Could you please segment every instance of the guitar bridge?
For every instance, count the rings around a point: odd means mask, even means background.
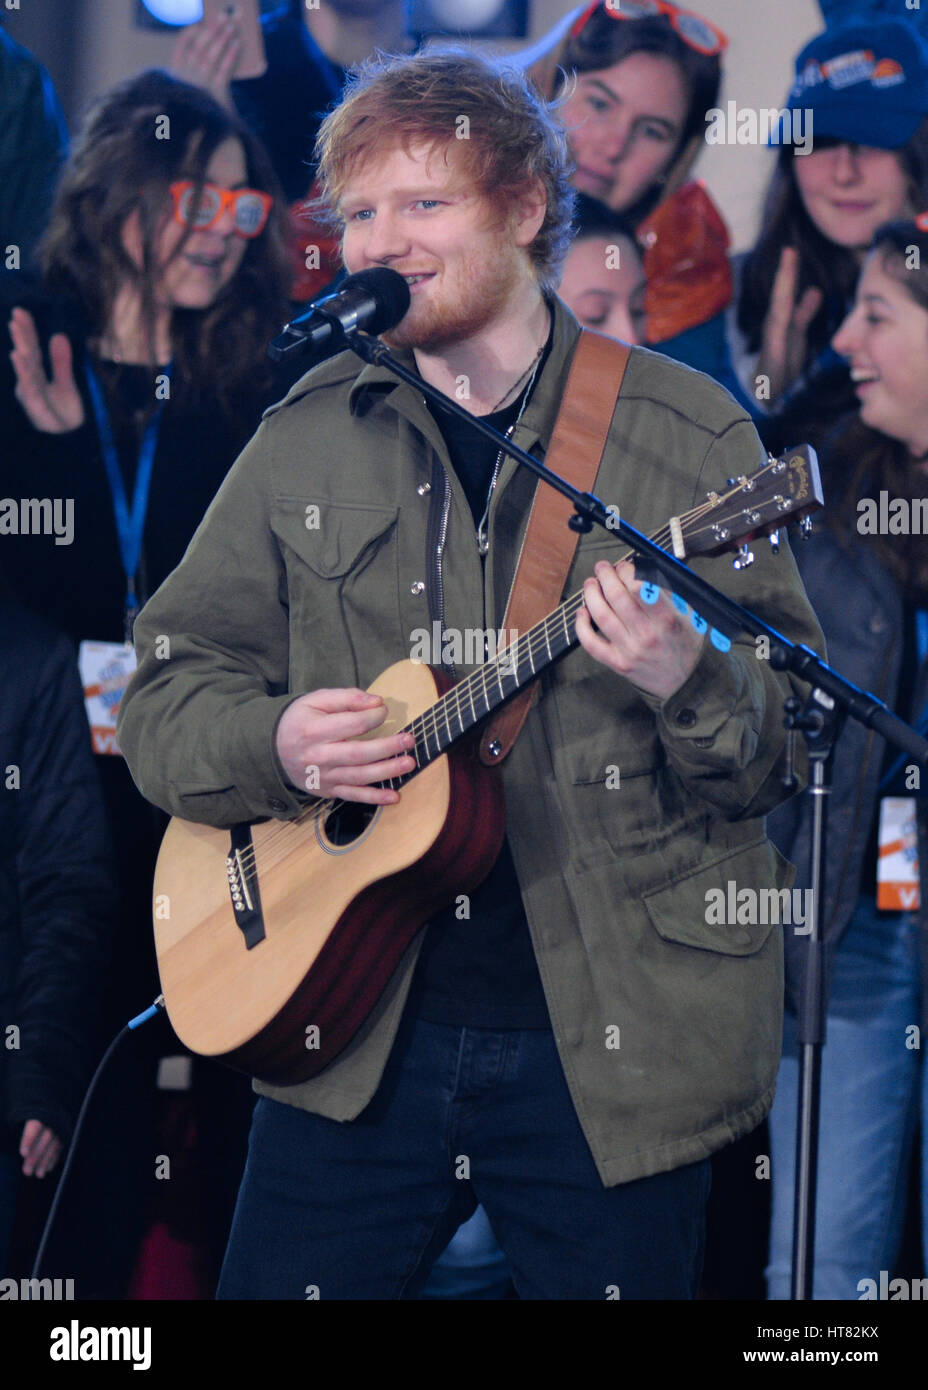
[[[230,851],[226,858],[226,868],[234,918],[244,937],[247,949],[251,949],[267,937],[261,908],[251,826],[246,822],[232,827],[230,834]]]

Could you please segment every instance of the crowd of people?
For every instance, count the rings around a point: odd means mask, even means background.
[[[488,584],[499,627],[524,497],[495,449],[474,445],[464,428],[337,359],[291,393],[305,364],[271,364],[266,345],[298,307],[352,270],[393,264],[414,281],[408,325],[389,340],[450,395],[464,371],[472,411],[528,446],[547,447],[578,324],[656,353],[631,354],[597,487],[647,530],[763,456],[809,440],[820,452],[827,502],[808,539],[758,562],[730,591],[794,639],[826,648],[834,667],[928,732],[928,562],[918,528],[863,528],[860,504],[889,495],[916,516],[928,469],[928,45],[916,15],[828,24],[785,72],[782,128],[756,245],[735,257],[710,191],[690,176],[724,85],[728,37],[698,12],[668,3],[578,5],[533,49],[499,60],[413,42],[403,0],[310,9],[293,0],[263,20],[266,74],[235,78],[241,35],[227,16],[180,33],[168,71],[140,72],[98,97],[66,150],[47,76],[0,31],[0,60],[44,114],[30,128],[47,136],[0,243],[24,248],[0,276],[10,347],[0,368],[4,494],[22,509],[0,534],[0,603],[10,672],[3,708],[3,876],[12,886],[0,927],[5,1027],[19,1030],[0,1058],[0,1271],[10,1256],[18,1191],[59,1167],[91,1069],[109,1035],[159,991],[151,937],[152,880],[167,813],[216,824],[307,810],[301,769],[378,727],[383,711],[357,692],[400,655],[393,630],[418,612],[396,580],[434,544],[450,622]],[[652,610],[633,582],[591,568],[609,552],[585,539],[574,574],[585,586],[575,654],[555,668],[507,766],[508,834],[467,921],[434,912],[376,1024],[320,1077],[286,1088],[249,1080],[196,1061],[192,1094],[201,1171],[195,1232],[203,1297],[301,1297],[320,1280],[293,1253],[300,1240],[317,1255],[334,1297],[584,1297],[621,1283],[624,1298],[697,1295],[710,1155],[769,1121],[773,1195],[766,1296],[789,1298],[798,1062],[795,1020],[807,956],[806,935],[784,928],[785,998],[781,999],[778,932],[720,946],[697,921],[704,864],[784,885],[763,829],[809,887],[809,805],[782,789],[784,680],[736,641],[724,674],[665,596]],[[922,1133],[922,1211],[928,1211],[928,1077],[918,1040],[927,1023],[928,918],[918,867],[928,861],[928,816],[917,767],[850,719],[837,739],[824,906],[827,993],[814,1297],[850,1299],[899,1256],[918,1134]],[[118,1063],[85,1143],[106,1160],[76,1168],[84,1200],[59,1225],[85,1297],[123,1297],[142,1286],[138,1254],[155,1204],[151,1179],[158,1056],[182,1050],[165,1025]],[[384,1189],[377,1164],[403,1165],[407,1134],[453,1123],[435,1097],[453,1073],[482,1094],[498,1072],[515,1096],[468,1135],[491,1175],[445,1198],[423,1168],[398,1194]],[[377,737],[319,793],[390,805],[383,782],[410,772],[409,745]],[[378,502],[377,514],[319,547],[269,506],[305,493],[345,512]],[[581,1018],[609,1021],[622,1001],[622,1068],[590,1058]],[[330,1209],[311,1210],[300,1189],[308,1155],[330,1179]],[[450,110],[470,113],[472,136],[430,163]],[[27,524],[25,498],[66,502],[41,535]],[[542,1275],[574,1240],[584,1277]],[[788,114],[813,117],[811,149],[788,143]],[[685,1053],[660,1035],[660,1010],[693,1033]],[[593,730],[615,704],[628,727],[614,746]],[[232,755],[225,710],[241,710],[247,742]],[[603,765],[616,761],[628,790],[603,794]],[[561,1223],[537,1231],[536,1190]],[[665,1250],[648,1254],[650,1222],[665,1222]],[[550,826],[572,816],[566,860]],[[441,522],[407,519],[442,496]],[[405,588],[433,604],[433,576]],[[728,590],[729,560],[705,572]],[[543,1131],[556,1174],[532,1146]],[[331,1210],[356,1217],[332,1236]],[[620,884],[637,904],[610,908]],[[396,478],[374,469],[394,450]],[[608,1262],[626,1240],[620,1277]],[[448,292],[428,288],[438,264]]]

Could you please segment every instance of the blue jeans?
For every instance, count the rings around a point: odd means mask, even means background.
[[[472,1216],[457,1230],[450,1243],[433,1264],[429,1277],[420,1297],[424,1299],[447,1299],[498,1300],[505,1297],[510,1287],[508,1264],[498,1245],[483,1207],[478,1205]]]
[[[552,1035],[544,1030],[484,1030],[439,1025],[405,1018],[375,1097],[356,1120],[344,1124],[262,1097],[255,1107],[247,1161],[217,1295],[225,1299],[415,1299],[457,1227],[482,1203],[508,1264],[517,1292],[523,1299],[693,1298],[700,1277],[710,1166],[707,1160],[619,1186],[603,1187],[570,1098]]]
[[[928,1071],[920,1064],[921,1050],[905,1044],[920,1036],[905,1031],[920,1021],[919,927],[914,913],[878,913],[872,898],[862,898],[838,949],[823,1052],[813,1291],[814,1299],[859,1300],[858,1282],[868,1277],[879,1282],[879,1270],[891,1270],[900,1245],[913,1141],[921,1112],[923,1126],[928,1110]],[[787,1015],[777,1093],[770,1120],[773,1197],[770,1260],[767,1273],[769,1299],[790,1298],[798,1067],[795,1018]],[[927,1163],[923,1163],[924,1211],[928,1212]]]

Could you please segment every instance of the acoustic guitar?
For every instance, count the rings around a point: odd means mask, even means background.
[[[441,670],[405,659],[387,668],[369,688],[387,703],[388,716],[372,737],[407,730],[414,734],[416,770],[387,784],[403,791],[399,803],[376,807],[324,798],[309,804],[291,821],[266,820],[220,829],[175,818],[170,822],[160,850],[154,884],[154,930],[162,987],[171,1024],[185,1046],[270,1083],[295,1085],[328,1066],[363,1025],[417,932],[442,907],[479,886],[497,858],[505,835],[502,781],[497,770],[482,765],[470,734],[487,716],[577,645],[575,618],[584,602],[581,591],[457,684]],[[819,508],[823,500],[815,453],[804,446],[734,481],[652,538],[689,556],[740,548],[739,564],[747,562],[745,540]],[[723,649],[728,639],[710,634]],[[699,631],[706,622],[690,614]]]

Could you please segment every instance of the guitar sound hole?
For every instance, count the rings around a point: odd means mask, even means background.
[[[347,845],[358,839],[365,832],[379,807],[358,803],[345,802],[328,816],[324,823],[325,834],[330,843],[339,847]]]

